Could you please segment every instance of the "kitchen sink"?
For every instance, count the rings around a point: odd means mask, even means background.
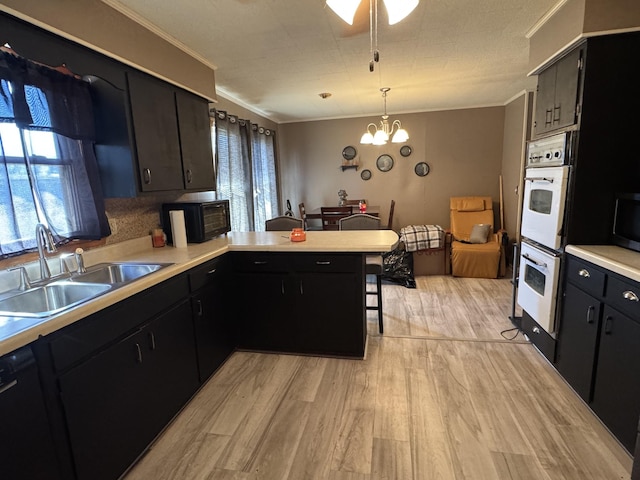
[[[82,283],[95,283],[113,285],[119,285],[133,281],[170,265],[170,263],[103,263],[89,267],[85,273],[75,274],[69,279],[73,282]]]
[[[9,297],[0,301],[0,315],[5,316],[34,317],[42,317],[49,316],[93,298],[106,292],[112,288],[110,284],[88,283],[75,283],[67,281],[56,281],[44,286],[36,287]]]

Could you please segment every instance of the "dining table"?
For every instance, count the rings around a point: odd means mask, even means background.
[[[379,217],[380,213],[380,206],[367,206],[365,212],[360,212],[358,205],[346,205],[352,207],[352,214],[365,213],[374,216]],[[321,219],[321,206],[312,210],[306,212],[307,219]],[[331,208],[335,208],[332,205]]]

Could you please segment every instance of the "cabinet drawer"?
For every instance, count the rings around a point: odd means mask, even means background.
[[[310,254],[296,255],[294,259],[295,271],[308,272],[334,272],[351,273],[363,268],[363,259],[362,255],[349,254],[347,255],[340,255],[333,253],[327,254]]]
[[[553,363],[555,361],[556,347],[556,340],[550,335],[531,317],[525,312],[523,312],[522,322],[521,327],[523,332],[529,339],[548,360]]]
[[[290,270],[289,262],[287,256],[282,254],[272,253],[235,252],[233,258],[233,264],[236,271],[257,273],[264,272],[286,272]]]
[[[201,288],[214,283],[221,275],[225,273],[228,263],[226,257],[222,256],[209,261],[201,265],[190,270],[188,274],[191,293]]]
[[[627,314],[635,321],[640,322],[640,284],[629,280],[624,280],[613,275],[609,275],[606,291],[606,303],[612,306],[622,312]]]
[[[577,286],[584,291],[598,297],[602,296],[604,292],[606,274],[597,267],[590,263],[584,261],[572,256],[568,256],[567,260],[567,280]]]

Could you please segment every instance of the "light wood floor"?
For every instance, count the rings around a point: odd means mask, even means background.
[[[236,352],[208,382],[125,479],[238,480],[415,480],[482,479],[545,480],[628,479],[632,460],[542,356],[520,335],[509,341],[499,332],[510,329],[511,287],[508,279],[492,280],[459,279],[446,276],[416,277],[417,289],[390,284],[384,284],[385,334],[379,337],[375,312],[369,312],[368,324],[370,333],[366,360],[357,360]]]

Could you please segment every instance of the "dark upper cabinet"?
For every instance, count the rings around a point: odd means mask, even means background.
[[[184,91],[180,90],[175,93],[182,162],[184,187],[187,190],[197,190],[214,189],[215,182],[212,147],[208,102],[197,96]]]
[[[147,192],[173,190],[179,190],[183,188],[180,143],[175,103],[174,90],[170,85],[150,76],[130,71],[127,76],[128,82],[128,98],[131,110],[132,138],[137,156],[137,165],[140,181],[140,191]]]
[[[574,50],[540,73],[538,79],[535,113],[535,134],[538,135],[569,126],[577,123],[578,113],[580,80],[582,71],[584,47]]]

